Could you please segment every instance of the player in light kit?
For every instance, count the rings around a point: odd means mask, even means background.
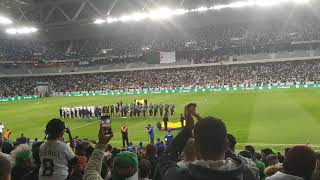
[[[68,175],[68,163],[74,156],[72,149],[65,143],[61,142],[65,131],[69,134],[69,138],[72,139],[69,129],[66,129],[64,122],[59,119],[52,119],[47,125],[46,127],[47,141],[40,146],[40,150],[39,154],[41,162],[41,166],[38,174],[39,180],[63,180],[67,179]]]

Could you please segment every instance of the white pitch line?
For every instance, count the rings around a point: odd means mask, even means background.
[[[93,121],[95,122],[88,123],[74,128],[70,129],[71,130],[79,129],[86,126],[99,122],[100,121]]]

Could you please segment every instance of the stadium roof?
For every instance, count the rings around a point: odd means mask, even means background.
[[[0,3],[0,8],[9,14],[10,17],[19,22],[36,24],[42,28],[47,28],[77,24],[91,23],[96,18],[110,15],[114,16],[135,11],[142,11],[151,8],[156,8],[161,6],[165,6],[175,8],[179,7],[186,8],[193,8],[203,6],[209,6],[218,3],[225,3],[231,0],[158,0],[2,0]]]
[[[97,36],[102,33],[106,34],[109,33],[115,34],[118,30],[113,29],[114,26],[108,25],[109,28],[98,28],[93,23],[98,18],[117,17],[130,14],[134,12],[144,12],[159,8],[166,7],[173,9],[181,8],[186,9],[191,9],[203,7],[207,7],[234,2],[245,1],[249,0],[0,0],[0,14],[10,18],[14,21],[14,26],[33,26],[39,28],[44,37],[54,40],[73,37],[76,38],[86,36]],[[242,21],[254,18],[258,18],[259,15],[264,16],[263,12],[267,12],[268,16],[285,16],[292,13],[296,8],[292,7],[276,11],[275,8],[264,9],[260,10],[256,8],[252,8],[244,11],[232,11],[228,10],[224,11],[216,11],[220,13],[201,13],[195,16],[185,18],[170,22],[176,26],[191,27],[197,27],[203,25],[207,25],[211,23],[231,23],[238,20]],[[320,6],[313,4],[311,7],[315,8]],[[316,4],[318,0],[309,0]],[[126,31],[133,28],[121,28]],[[314,10],[315,13],[319,14],[319,12]],[[61,37],[62,33],[66,37]],[[297,0],[289,0],[292,1],[299,1]],[[303,12],[299,14],[305,14]]]

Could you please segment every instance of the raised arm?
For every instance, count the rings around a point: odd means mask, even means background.
[[[103,131],[103,127],[100,126],[99,135],[99,142],[96,147],[89,160],[87,168],[85,172],[85,180],[103,180],[100,173],[101,173],[102,165],[104,157],[104,153],[107,146],[107,145],[112,138],[113,136],[112,134],[108,134],[106,135],[104,129]]]

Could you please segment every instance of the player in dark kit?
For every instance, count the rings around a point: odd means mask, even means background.
[[[143,113],[143,117],[146,117],[147,107],[148,109],[147,104],[144,104],[143,107],[142,111]]]
[[[169,105],[167,104],[165,104],[165,114],[169,114]]]
[[[74,113],[75,118],[79,117],[78,116],[78,108],[75,108]]]
[[[120,107],[117,103],[116,110],[116,115],[119,116]]]
[[[163,118],[164,125],[165,129],[165,131],[167,131],[167,127],[169,119],[168,118],[168,114],[165,114]]]
[[[111,111],[110,116],[114,116],[115,108],[114,110],[114,105],[111,105],[110,108]]]
[[[162,118],[163,114],[163,107],[162,103],[160,103],[159,108],[160,115]]]
[[[170,108],[171,116],[173,116],[175,112],[175,105],[173,104],[172,103]]]
[[[156,115],[157,117],[158,111],[158,105],[156,103],[154,106],[154,113],[153,111],[155,117]]]
[[[152,116],[153,114],[153,105],[151,103],[149,106],[149,115]]]

